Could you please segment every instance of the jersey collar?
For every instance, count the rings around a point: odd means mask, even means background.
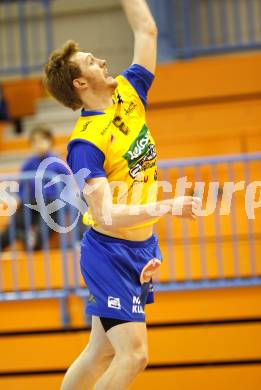
[[[92,112],[90,109],[90,111],[82,109],[81,112],[81,116],[84,117],[98,115],[103,115],[104,113],[105,112],[97,111],[93,110]]]
[[[81,116],[84,117],[90,116],[101,115],[105,114],[105,112],[92,110],[85,110],[84,107],[81,111]],[[117,97],[118,103],[123,103],[123,99],[122,99],[120,94],[118,92]],[[115,103],[115,99],[111,99],[113,100],[113,106]]]

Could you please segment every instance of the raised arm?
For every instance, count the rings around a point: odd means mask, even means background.
[[[142,66],[154,74],[155,73],[157,54],[157,27],[152,15],[147,4],[145,0],[121,0],[124,9],[128,20],[133,31],[134,35],[134,54],[133,63],[138,64]]]

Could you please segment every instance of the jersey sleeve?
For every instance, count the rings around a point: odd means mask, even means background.
[[[101,177],[107,177],[103,166],[104,164],[105,157],[102,151],[97,147],[89,141],[81,140],[76,140],[73,142],[71,142],[68,148],[67,162],[72,171],[74,175],[80,190],[83,190],[86,181],[92,178]],[[87,169],[91,172],[83,175],[76,175],[82,169]]]
[[[140,65],[136,64],[133,64],[122,73],[122,76],[129,81],[130,85],[131,84],[138,94],[143,103],[143,104],[146,109],[147,103],[147,98],[148,92],[150,88],[155,77],[152,73],[145,68]]]

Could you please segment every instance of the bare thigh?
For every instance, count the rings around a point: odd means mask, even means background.
[[[142,322],[127,322],[129,323],[122,324],[114,327],[110,329],[107,333],[108,338],[110,342],[114,349],[115,353],[125,354],[129,354],[130,352],[134,352],[138,350],[143,350],[144,353],[147,354],[148,350],[147,331],[146,324]]]
[[[97,358],[104,357],[112,357],[114,354],[114,349],[100,321],[99,317],[93,316],[92,317],[92,327],[90,336],[88,344],[86,348],[93,355],[99,357]]]

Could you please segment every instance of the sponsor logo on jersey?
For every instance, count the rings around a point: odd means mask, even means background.
[[[137,105],[135,103],[131,102],[128,107],[129,108],[124,108],[125,113],[126,115],[130,115],[135,109]]]
[[[91,294],[87,297],[89,298],[87,299],[89,303],[96,303],[96,301],[95,297]]]
[[[85,122],[83,125],[82,130],[81,128],[80,132],[83,132],[87,130],[88,126],[91,122],[89,121],[90,122]]]
[[[109,121],[108,125],[102,130],[100,134],[103,136],[104,134],[105,136],[105,134],[110,127],[110,126],[112,122],[113,121]]]
[[[129,149],[124,155],[124,157],[127,161],[130,168],[135,165],[135,164],[140,157],[145,154],[148,149],[149,139],[148,129],[146,125],[144,125],[140,132],[138,136],[131,145]]]
[[[111,296],[108,296],[108,307],[120,310],[121,308],[120,298],[116,298]]]
[[[140,297],[136,296],[133,296],[133,302],[132,309],[132,313],[135,313],[144,314],[144,310],[141,304]]]
[[[138,172],[136,176],[135,175],[134,183],[143,183],[145,179],[145,176],[143,172]]]
[[[118,92],[117,97],[118,103],[124,103],[124,101],[120,94]]]
[[[148,129],[145,124],[137,137],[131,145],[128,150],[123,156],[126,161],[127,161],[129,169],[129,173],[132,178],[135,179],[139,173],[156,165],[156,157],[157,155],[155,145],[150,142],[149,137],[149,133]],[[144,174],[143,181],[149,181]]]
[[[157,155],[155,147],[155,145],[151,144],[150,144],[146,154],[130,169],[129,173],[132,178],[136,178],[136,176],[140,171],[144,171],[147,169],[151,168],[156,165],[156,160],[155,160]]]
[[[129,127],[125,124],[121,116],[116,116],[113,120],[113,122],[114,126],[118,128],[124,135],[128,135],[130,131]]]

